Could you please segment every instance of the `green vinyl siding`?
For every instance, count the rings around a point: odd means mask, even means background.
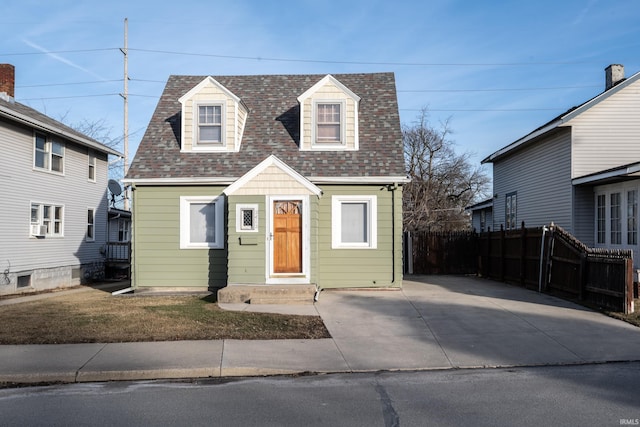
[[[225,286],[227,281],[227,249],[180,249],[180,196],[218,196],[222,194],[223,187],[201,186],[165,186],[137,186],[134,194],[133,237],[133,287],[194,287],[211,288]]]
[[[264,284],[266,267],[266,225],[265,196],[231,196],[227,198],[228,220],[228,240],[229,258],[228,265],[229,283],[242,284]],[[258,220],[257,231],[251,232],[247,231],[241,232],[236,231],[237,204],[258,205]]]
[[[264,284],[266,279],[268,242],[267,217],[266,196],[230,196],[225,198],[225,249],[180,249],[180,196],[220,196],[223,187],[191,186],[137,186],[134,199],[134,247],[133,282],[135,287],[221,287],[230,283],[243,284]],[[392,190],[382,185],[322,185],[323,194],[319,197],[309,196],[309,217],[310,281],[322,288],[375,287],[400,287],[402,282],[402,187]],[[333,195],[376,196],[377,208],[377,245],[375,249],[332,249],[332,199]],[[240,232],[236,230],[236,208],[238,204],[256,205],[258,209],[258,230],[254,232]]]
[[[316,279],[321,288],[372,287],[400,287],[402,279],[402,225],[401,186],[393,191],[382,185],[365,185],[349,186],[334,185],[322,187],[323,193],[319,206],[317,254],[318,264]],[[356,249],[352,248],[332,249],[332,199],[333,195],[376,196],[377,202],[377,248]]]

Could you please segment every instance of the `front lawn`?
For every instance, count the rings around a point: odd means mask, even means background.
[[[91,289],[84,292],[56,295],[45,299],[4,306],[0,308],[0,344],[36,344],[136,342],[145,341],[198,340],[223,339],[310,339],[330,337],[319,316],[301,316],[225,311],[219,308],[215,301],[215,296],[113,296],[109,293],[95,289]]]

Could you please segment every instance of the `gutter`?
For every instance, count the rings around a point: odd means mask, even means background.
[[[142,179],[126,178],[121,181],[125,184],[137,185],[147,185],[151,186],[155,185],[159,186],[168,185],[229,185],[238,180],[238,178],[231,177],[209,178],[196,178],[191,177],[187,178],[150,178]]]
[[[501,149],[495,152],[481,161],[481,164],[490,163],[496,160],[514,149],[518,148],[525,143],[553,129],[561,126],[572,120],[577,116],[628,86],[640,79],[640,72],[639,72],[628,78],[580,105],[569,110],[564,113],[558,118],[554,120],[550,123]]]
[[[73,134],[63,129],[46,124],[40,121],[16,112],[0,105],[0,113],[20,123],[28,125],[39,130],[56,134],[74,142],[84,145],[97,150],[103,152],[122,158],[125,156],[123,154],[95,140],[75,134]]]
[[[504,155],[508,153],[530,141],[556,128],[565,122],[561,119],[560,119],[553,122],[548,125],[541,128],[535,131],[499,150],[495,152],[481,161],[481,164],[491,163]]]
[[[593,183],[610,178],[622,177],[632,175],[640,172],[640,162],[632,165],[625,167],[620,168],[606,172],[602,172],[589,175],[573,179],[572,181],[572,185],[579,185],[584,184]]]

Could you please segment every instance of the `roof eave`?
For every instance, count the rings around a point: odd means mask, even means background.
[[[206,177],[201,178],[195,177],[186,177],[182,178],[125,178],[121,181],[125,184],[134,185],[156,186],[173,185],[221,185],[228,186],[237,180],[237,177],[220,177],[216,178]]]
[[[572,185],[578,186],[579,185],[594,185],[608,180],[617,179],[615,178],[621,179],[631,177],[638,177],[640,173],[640,162],[632,164],[613,169],[592,174],[572,179]]]
[[[115,150],[87,137],[85,138],[70,133],[63,129],[46,124],[38,120],[7,108],[0,104],[0,114],[17,122],[27,125],[36,129],[52,133],[93,149],[120,157],[124,157],[124,155],[116,150]]]
[[[603,92],[597,96],[577,107],[567,112],[559,118],[540,129],[531,133],[520,139],[495,152],[481,161],[481,164],[490,163],[518,148],[524,144],[560,126],[566,125],[570,121],[579,115],[623,89],[639,79],[640,79],[640,71],[610,89]]]
[[[394,183],[403,184],[408,183],[412,180],[406,176],[369,176],[347,177],[327,177],[311,176],[307,178],[315,184],[351,184],[349,185],[358,184],[396,184]]]
[[[495,152],[481,161],[481,164],[491,163],[506,155],[514,150],[531,141],[541,136],[558,127],[563,121],[559,119],[548,124],[548,125],[541,128],[519,139],[505,147]]]

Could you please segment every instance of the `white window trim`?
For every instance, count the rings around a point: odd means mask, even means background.
[[[62,171],[57,171],[52,169],[53,155],[52,145],[54,141],[50,135],[40,132],[34,132],[33,137],[33,170],[64,176],[66,169],[66,144],[62,141],[56,138],[55,142],[59,143],[62,147],[62,154],[61,159]],[[45,138],[45,150],[44,152],[48,159],[48,167],[41,167],[36,165],[36,137],[39,135]]]
[[[118,242],[129,242],[130,240],[130,220],[123,218],[118,218]]]
[[[64,237],[65,217],[65,205],[34,201],[30,201],[29,206],[29,235],[31,238],[44,237],[52,237],[59,238]],[[41,233],[39,228],[37,233],[33,232],[35,227],[45,227],[43,215],[44,213],[44,206],[48,206],[52,209],[53,215],[49,232]],[[60,233],[55,233],[55,208],[61,208]],[[37,222],[31,222],[31,209],[33,205],[38,205],[38,218]]]
[[[87,207],[87,215],[91,210],[93,219],[92,217],[93,222],[91,224],[88,221],[88,214],[87,217],[87,222],[85,232],[85,241],[90,242],[95,242],[96,238],[96,209],[93,207]],[[92,226],[92,236],[90,237],[88,233],[88,230],[90,225]]]
[[[180,196],[180,249],[224,249],[224,225],[225,221],[224,212],[224,196]],[[215,234],[216,238],[214,242],[194,243],[190,242],[190,207],[191,203],[215,203]]]
[[[226,100],[208,101],[204,100],[202,101],[195,101],[192,103],[193,107],[192,120],[193,118],[192,137],[192,151],[208,152],[215,151],[229,151],[227,147],[226,129],[227,113]],[[221,106],[221,142],[217,143],[200,143],[199,138],[199,106]]]
[[[93,150],[89,150],[88,153],[88,175],[87,177],[89,182],[94,182],[95,184],[97,177],[97,159],[96,154]],[[93,167],[93,178],[90,177],[90,172]]]
[[[332,249],[377,249],[377,196],[373,195],[342,195],[338,196],[334,195],[332,198]],[[342,211],[341,206],[343,202],[360,202],[367,203],[368,207],[368,223],[369,227],[368,232],[369,241],[365,243],[342,243],[341,222]]]
[[[346,99],[314,99],[312,102],[312,115],[311,138],[311,145],[312,149],[321,150],[347,150],[346,137]],[[340,142],[317,142],[318,110],[318,104],[340,104]]]
[[[596,247],[620,249],[627,249],[629,248],[636,249],[640,248],[640,229],[638,230],[639,238],[637,244],[628,244],[628,234],[627,211],[628,205],[627,192],[631,190],[637,190],[636,196],[640,196],[640,184],[636,181],[631,181],[628,183],[608,184],[594,188],[594,206],[593,238]],[[621,244],[611,242],[611,193],[620,193],[621,235]],[[597,199],[599,195],[605,195],[605,215],[604,219],[605,229],[605,243],[598,243],[598,224]]]
[[[236,232],[242,233],[251,232],[258,232],[258,204],[236,204]],[[243,228],[242,221],[243,220],[242,213],[245,210],[251,210],[253,213],[253,225],[251,229]]]

